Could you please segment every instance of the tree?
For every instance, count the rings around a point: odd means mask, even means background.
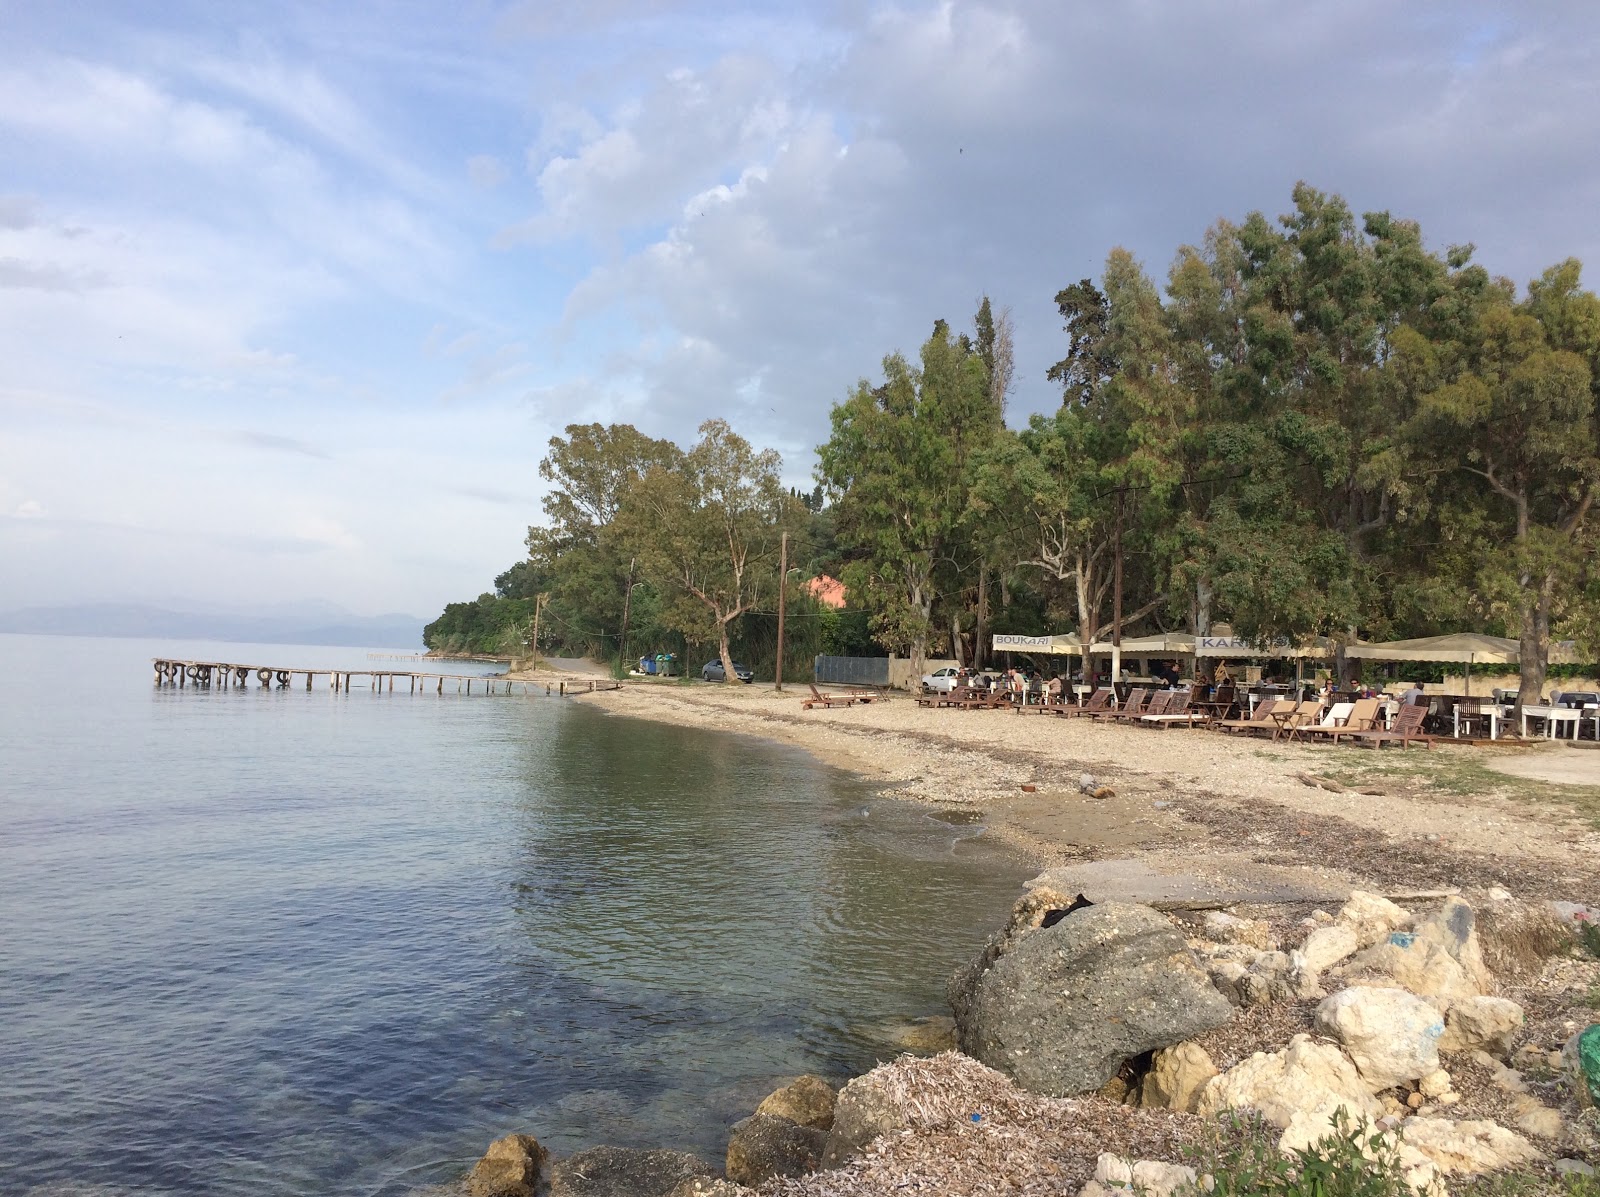
[[[1416,389],[1417,411],[1408,428],[1414,451],[1440,468],[1461,470],[1480,481],[1477,498],[1500,529],[1504,548],[1487,562],[1483,578],[1488,587],[1513,585],[1520,653],[1519,705],[1539,702],[1548,665],[1551,625],[1563,589],[1578,583],[1586,521],[1600,485],[1600,444],[1596,432],[1600,371],[1600,298],[1580,288],[1580,263],[1570,259],[1544,272],[1518,304],[1508,284],[1481,292],[1481,310],[1454,341],[1408,341],[1407,377]]]
[[[757,452],[721,419],[702,423],[699,442],[675,461],[655,464],[642,477],[630,482],[614,519],[620,542],[667,599],[666,620],[693,640],[716,640],[728,683],[737,682],[730,645],[730,624],[754,607],[775,582],[780,536],[801,505],[780,484],[780,456],[773,450]]]
[[[874,631],[887,645],[907,651],[915,674],[922,673],[938,591],[934,570],[949,561],[966,506],[967,462],[972,453],[993,436],[996,426],[987,370],[980,356],[956,339],[941,319],[921,351],[918,368],[896,353],[884,359],[884,382],[875,386],[863,379],[844,402],[833,406],[831,439],[819,448],[819,475],[833,503],[840,542],[857,554],[843,577],[851,594],[870,607]]]
[[[630,556],[616,543],[613,526],[629,488],[655,466],[672,464],[682,456],[673,443],[643,435],[632,425],[567,425],[564,437],[551,437],[547,454],[539,465],[540,476],[552,486],[541,501],[548,524],[529,528],[526,542],[530,558],[548,585],[553,616],[577,636],[587,650],[609,642],[620,652],[620,629],[634,572]]]

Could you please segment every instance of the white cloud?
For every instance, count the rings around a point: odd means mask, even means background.
[[[28,499],[18,505],[13,513],[15,518],[24,519],[32,519],[41,517],[46,513],[43,505],[36,500]]]

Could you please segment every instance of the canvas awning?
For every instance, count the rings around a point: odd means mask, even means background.
[[[1047,655],[1067,655],[1082,656],[1081,643],[1076,635],[1030,636],[998,634],[992,637],[992,651],[1020,652]]]
[[[1475,633],[1451,634],[1380,643],[1351,645],[1345,651],[1351,658],[1396,661],[1447,662],[1475,664],[1517,665],[1520,657],[1519,642],[1508,638]]]
[[[1322,636],[1305,643],[1296,643],[1286,638],[1271,639],[1261,644],[1229,634],[1201,637],[1196,640],[1195,652],[1198,657],[1254,659],[1293,658],[1311,658],[1326,659],[1333,656],[1334,650],[1332,642]]]
[[[1445,635],[1371,644],[1358,644],[1347,647],[1346,654],[1352,658],[1396,661],[1449,662],[1476,665],[1518,666],[1520,659],[1520,645],[1517,640],[1477,633],[1456,633]],[[1568,664],[1576,661],[1576,646],[1570,640],[1551,644],[1548,664]]]

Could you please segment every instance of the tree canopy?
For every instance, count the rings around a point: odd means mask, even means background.
[[[570,425],[540,464],[545,521],[529,530],[527,558],[496,579],[496,594],[451,607],[428,631],[430,645],[520,636],[525,608],[544,594],[556,638],[591,652],[620,653],[626,618],[645,640],[714,645],[726,664],[741,645],[768,647],[778,539],[787,531],[804,574],[831,573],[847,582],[847,613],[804,612],[811,647],[906,652],[918,666],[935,649],[973,661],[987,632],[1062,630],[1103,637],[1119,616],[1124,629],[1185,627],[1204,635],[1216,620],[1255,640],[1326,635],[1338,643],[1462,630],[1508,632],[1522,641],[1522,700],[1539,695],[1553,639],[1567,635],[1599,653],[1600,578],[1590,517],[1600,473],[1600,299],[1582,287],[1579,262],[1562,260],[1522,289],[1475,263],[1470,245],[1430,250],[1417,223],[1380,211],[1357,216],[1341,198],[1300,183],[1284,216],[1217,220],[1196,243],[1177,247],[1161,285],[1127,249],[1111,248],[1100,276],[1066,284],[1053,297],[1064,339],[1046,378],[1060,389],[1054,408],[1006,422],[1016,363],[1010,311],[983,296],[967,333],[939,318],[913,358],[896,351],[834,404],[812,485],[784,484],[783,462],[712,419],[687,450],[624,425]]]

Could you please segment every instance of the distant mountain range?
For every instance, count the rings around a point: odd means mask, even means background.
[[[401,614],[359,616],[327,603],[307,603],[258,608],[183,610],[126,602],[26,608],[0,614],[0,632],[31,634],[201,640],[254,643],[421,649],[424,619]]]

